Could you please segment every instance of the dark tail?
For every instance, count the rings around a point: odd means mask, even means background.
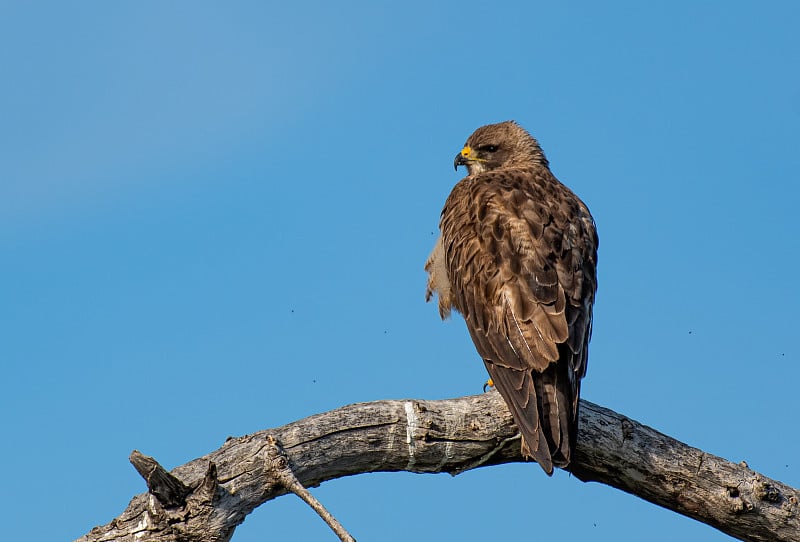
[[[577,414],[580,379],[571,370],[569,361],[563,358],[558,362],[551,363],[542,373],[535,370],[517,370],[496,365],[485,361],[486,367],[509,408],[522,436],[522,454],[535,460],[548,475],[552,475],[554,466],[562,468],[569,466],[577,435]]]

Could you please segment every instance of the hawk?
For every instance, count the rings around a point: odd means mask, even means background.
[[[472,339],[495,386],[510,409],[522,437],[522,456],[535,459],[549,476],[555,467],[568,467],[576,441],[580,382],[586,371],[596,286],[597,236],[594,221],[586,205],[551,173],[548,162],[536,139],[513,120],[478,128],[455,157],[454,166],[466,165],[469,174],[455,185],[441,212],[440,236],[424,268],[429,273],[426,301],[436,292],[441,319],[447,318],[452,308],[462,314]]]

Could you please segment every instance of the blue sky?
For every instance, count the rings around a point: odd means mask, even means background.
[[[171,468],[218,448],[228,435],[248,434],[353,402],[406,398],[447,398],[479,392],[486,375],[460,318],[441,324],[434,306],[424,304],[424,261],[432,245],[443,201],[458,178],[451,161],[471,131],[482,124],[514,118],[539,138],[557,176],[586,200],[597,222],[601,241],[598,296],[585,397],[705,450],[799,487],[797,308],[800,298],[796,205],[800,175],[800,8],[796,2],[525,2],[497,4],[462,1],[433,3],[229,2],[0,4],[0,353],[5,375],[0,407],[6,443],[0,453],[6,472],[0,506],[16,518],[5,529],[7,539],[27,538],[32,524],[41,540],[73,539],[116,516],[145,485],[126,459],[137,448]],[[371,474],[329,482],[313,491],[359,540],[546,538],[568,531],[570,538],[604,541],[730,540],[705,526],[604,486],[581,483],[561,472],[548,480],[534,464],[486,468],[460,475]],[[335,540],[321,521],[295,497],[283,497],[256,510],[237,531],[234,540]]]

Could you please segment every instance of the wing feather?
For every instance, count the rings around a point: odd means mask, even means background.
[[[523,436],[523,453],[533,457],[549,475],[554,465],[561,466],[568,464],[575,440],[580,379],[586,371],[587,346],[591,332],[591,313],[596,286],[595,274],[597,239],[593,221],[586,206],[544,167],[495,170],[465,178],[456,185],[445,205],[440,226],[448,275],[452,284],[452,304],[464,317],[473,340],[498,390],[506,401]]]

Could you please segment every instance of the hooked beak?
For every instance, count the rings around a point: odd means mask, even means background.
[[[469,162],[477,159],[474,151],[471,147],[467,145],[456,155],[454,162],[454,169],[457,169],[461,165],[468,166]]]
[[[460,151],[456,156],[454,160],[454,169],[457,171],[458,166],[465,166],[468,164],[468,160]]]

